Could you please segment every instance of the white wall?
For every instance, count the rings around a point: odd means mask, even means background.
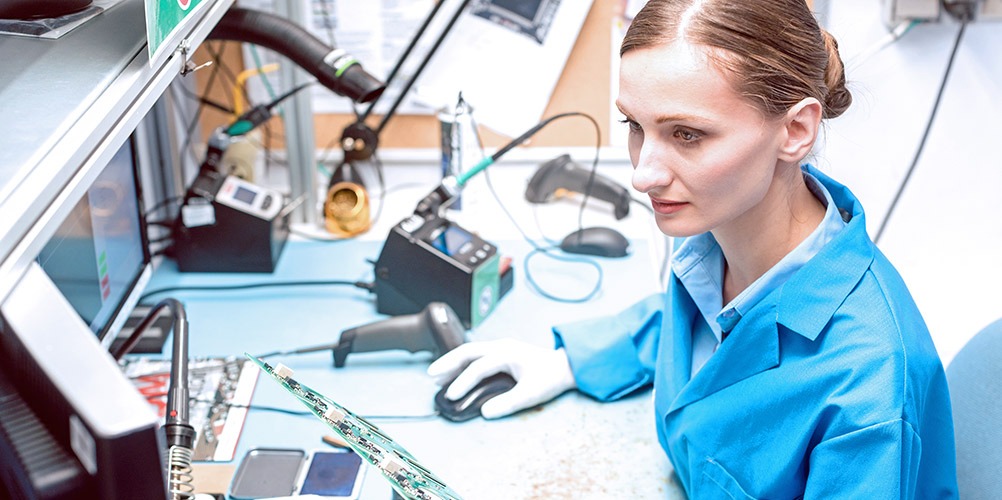
[[[948,363],[976,332],[1002,315],[1002,198],[995,193],[1002,184],[1002,124],[1002,21],[971,23],[961,44],[935,123],[921,158],[879,244],[904,277],[924,315],[944,363]],[[894,43],[860,61],[889,31],[881,20],[881,0],[840,0],[828,2],[824,19],[839,42],[855,103],[844,116],[831,121],[812,162],[850,187],[863,203],[871,236],[875,236],[897,189],[913,159],[931,111],[959,26],[957,22],[945,15],[938,23],[918,25]],[[577,202],[530,207],[521,201],[526,182],[539,163],[568,151],[582,166],[590,166],[593,148],[517,148],[490,169],[496,190],[520,227],[534,237],[561,237],[577,226]],[[379,220],[363,238],[383,239],[389,228],[411,212],[415,203],[438,183],[437,151],[383,150],[390,192]],[[457,222],[495,242],[521,237],[477,177],[468,188],[469,209],[454,215]],[[630,218],[616,222],[602,205],[585,213],[585,225],[609,225],[636,239],[658,238],[643,210],[634,205]],[[601,172],[629,186],[631,170],[623,147],[603,148]]]
[[[1002,182],[1002,160],[999,155],[1002,132],[1002,21],[969,24],[960,47],[934,124],[920,160],[878,244],[902,273],[925,317],[944,363],[948,363],[972,336],[1002,314],[1002,198],[996,193]],[[849,185],[864,204],[870,234],[874,237],[913,158],[930,114],[960,24],[945,17],[939,23],[918,25],[896,42],[847,72],[855,103],[846,115],[830,122],[824,147],[819,148],[816,163],[825,171]],[[845,58],[864,52],[888,32],[880,20],[880,2],[876,0],[838,0],[829,4],[828,22]]]

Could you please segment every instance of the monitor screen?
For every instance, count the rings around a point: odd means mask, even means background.
[[[152,272],[139,188],[135,139],[128,139],[105,165],[88,177],[78,201],[67,201],[70,210],[52,222],[55,229],[17,281],[0,302],[0,403],[0,469],[0,498],[120,498],[165,499],[167,491],[163,461],[164,445],[157,415],[125,376],[106,348],[132,310]],[[44,455],[32,452],[44,448]]]
[[[534,21],[541,7],[542,1],[540,0],[533,1],[515,0],[494,0],[492,4],[519,16],[528,22]]]
[[[99,338],[114,337],[124,320],[117,321],[120,312],[131,310],[140,289],[148,278],[150,258],[148,242],[137,176],[135,147],[131,138],[118,151],[40,252],[37,261],[77,312]]]

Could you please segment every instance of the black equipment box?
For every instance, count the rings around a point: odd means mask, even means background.
[[[181,272],[273,272],[289,234],[288,210],[284,209],[282,195],[234,176],[225,176],[211,172],[201,174],[192,185],[174,227],[174,254]]]
[[[375,292],[377,296],[377,312],[391,315],[420,313],[430,302],[443,302],[450,305],[467,328],[476,327],[493,311],[497,303],[513,286],[513,271],[508,258],[502,259],[496,247],[446,219],[437,217],[428,219],[415,215],[404,220],[392,228],[375,265]]]

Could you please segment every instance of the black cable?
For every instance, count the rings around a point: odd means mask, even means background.
[[[196,102],[210,107],[227,114],[233,114],[234,110],[230,107],[224,105],[211,100],[204,96],[200,96],[194,93],[181,84],[180,88],[182,93],[186,95],[190,99]]]
[[[321,0],[320,3],[322,17],[325,30],[328,36],[328,42],[331,47],[337,47],[335,33],[334,19],[331,15],[329,7],[330,0]]]
[[[189,326],[183,304],[176,299],[166,298],[155,305],[127,339],[112,355],[114,360],[118,360],[131,351],[162,311],[167,310],[171,315],[171,326],[173,342],[169,382],[167,393],[165,421],[163,426],[168,446],[172,449],[176,446],[192,450],[194,445],[193,440],[196,432],[189,422],[189,408],[188,331]]]
[[[407,46],[395,63],[386,80],[387,85],[391,84],[403,65],[434,18],[441,7],[446,2],[440,1],[435,3],[430,13],[426,17],[417,31],[411,38]],[[364,122],[370,116],[379,99],[378,98],[369,103],[368,109],[361,113],[356,109],[356,116],[359,122]]]
[[[172,315],[172,326],[179,329],[187,327],[186,315],[183,306],[175,299],[167,298],[157,304],[148,312],[140,323],[126,340],[112,355],[115,360],[119,360],[132,350],[141,337],[159,316],[162,311],[169,311]]]
[[[601,144],[601,130],[599,125],[593,117],[586,114],[582,115],[591,121],[595,129],[596,135],[596,139],[595,152],[591,169],[579,212],[578,221],[578,228],[583,230],[583,215],[594,184],[594,181],[596,177]]]
[[[378,199],[379,205],[376,212],[373,217],[371,224],[375,225],[378,221],[382,213],[385,202],[385,196],[387,192],[385,178],[384,165],[376,150],[374,151],[372,157],[376,172],[378,185],[379,185],[379,197]]]
[[[202,286],[198,285],[166,287],[145,292],[136,302],[140,303],[152,296],[163,293],[179,291],[225,291],[244,290],[273,287],[319,286],[353,286],[361,289],[368,290],[372,290],[372,284],[367,282],[342,280],[325,280],[321,281],[304,281],[270,282],[252,283],[228,285],[208,285]]]
[[[314,416],[313,412],[296,410],[265,405],[253,404],[244,404],[228,402],[222,402],[191,398],[191,401],[198,403],[221,404],[229,408],[234,408],[261,411],[267,411],[285,414],[293,416]],[[439,413],[435,412],[434,413],[418,415],[382,415],[360,416],[367,420],[421,421],[434,419],[439,417]]]
[[[286,414],[294,416],[312,417],[313,413],[306,411],[300,411],[264,405],[250,405],[226,403],[226,406],[230,408],[242,408],[250,410],[267,411]]]
[[[151,253],[151,257],[156,257],[160,256],[169,255],[173,248],[173,245],[169,245],[156,251],[152,252]]]
[[[217,77],[220,75],[224,78],[228,77],[232,82],[235,82],[235,78],[230,70],[222,61],[221,48],[216,48],[213,43],[207,41],[204,45],[212,60],[212,67],[206,81],[205,90],[207,91],[215,85]],[[190,155],[195,165],[199,165],[201,161],[197,156],[194,150],[194,145],[192,139],[194,135],[195,129],[199,124],[201,116],[206,104],[200,100],[194,115],[190,121],[186,120],[179,107],[178,112],[182,120],[187,122],[188,124],[185,130],[185,137],[181,147],[181,151]],[[187,186],[187,180],[183,178],[183,171],[182,173],[182,184]],[[229,102],[230,107],[234,106],[234,102]],[[226,42],[222,42],[223,46]]]
[[[218,67],[227,88],[238,88],[244,101],[249,102],[251,97],[247,94],[246,88],[242,85],[237,85],[238,80],[237,76],[229,66],[223,63],[222,54],[223,48],[227,46],[227,42],[222,41],[219,49],[214,55],[214,66]],[[229,102],[232,107],[236,108],[236,102]],[[229,99],[229,91],[224,93]]]
[[[515,147],[527,140],[541,129],[553,121],[562,118],[576,116],[581,116],[586,118],[595,126],[597,139],[595,153],[592,163],[592,170],[588,185],[584,194],[581,211],[583,212],[597,168],[601,143],[601,135],[599,123],[591,116],[582,112],[568,112],[552,116],[542,121],[514,140],[510,142],[492,156],[492,160],[496,160]],[[488,187],[499,206],[521,235],[534,249],[545,252],[553,247],[542,247],[528,236],[508,210],[494,189],[487,174],[489,169],[485,169],[484,174]],[[479,127],[471,111],[470,116],[473,130],[481,149],[482,154],[486,156],[479,133]],[[579,229],[581,224],[579,215]]]
[[[483,172],[489,190],[503,212],[523,238],[533,248],[526,256],[523,261],[527,282],[534,290],[545,298],[559,302],[570,303],[579,303],[588,301],[600,291],[603,279],[603,272],[600,264],[593,259],[581,256],[559,255],[551,252],[557,247],[552,244],[545,247],[540,245],[527,235],[504,204],[494,188],[488,173],[489,167]],[[543,254],[555,260],[568,263],[584,263],[597,270],[597,277],[595,286],[583,296],[570,298],[556,296],[548,292],[532,278],[529,263],[532,257]],[[601,133],[599,124],[592,116],[582,112],[568,112],[552,116],[539,123],[492,155],[492,159],[496,160],[508,151],[527,140],[533,135],[550,123],[561,118],[576,116],[586,117],[596,129],[596,143],[595,154],[593,158],[591,175],[582,201],[581,214],[584,211],[597,169],[601,144]],[[483,156],[486,156],[481,138],[479,134],[479,127],[471,111],[470,116],[472,127]],[[579,229],[583,223],[579,212]]]
[[[180,121],[189,124],[185,127],[184,138],[180,149],[182,155],[189,155],[194,165],[201,163],[196,154],[192,140],[194,129],[197,126],[203,105],[200,103],[195,112],[194,116],[190,119],[186,116],[181,106],[174,107]],[[180,172],[182,185],[186,185],[186,181],[184,178],[184,171],[182,168]],[[171,89],[173,92],[176,86],[172,86]],[[213,76],[210,74],[210,82]]]
[[[385,128],[392,117],[396,114],[395,112],[427,65],[435,54],[449,32],[450,32],[462,13],[470,2],[470,0],[461,0],[462,2],[432,45],[426,54],[403,87],[395,100],[383,116],[375,131],[377,138]],[[434,14],[434,10],[432,16],[429,16],[429,21]],[[414,36],[415,40],[420,37]]]
[[[318,83],[317,79],[312,81],[306,82],[297,86],[283,94],[278,96],[265,106],[267,108],[271,110],[278,105],[283,101],[288,98],[305,89],[317,83]]]
[[[175,203],[183,200],[185,196],[181,195],[166,198],[158,202],[152,207],[144,213],[144,218],[147,218],[154,213],[163,208],[164,208],[172,203]],[[151,224],[148,221],[147,224]]]
[[[917,150],[909,167],[894,196],[886,214],[873,240],[875,244],[879,242],[896,207],[920,159],[934,122],[959,48],[968,23],[967,19],[963,20],[958,31],[935,101]]]

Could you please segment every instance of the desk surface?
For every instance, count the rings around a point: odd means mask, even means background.
[[[685,498],[656,439],[649,391],[612,403],[599,403],[576,392],[567,393],[548,404],[501,420],[452,423],[437,417],[418,419],[383,419],[378,416],[427,416],[433,413],[432,398],[438,388],[424,372],[430,360],[428,353],[385,352],[350,354],[344,368],[334,369],[330,352],[271,358],[292,368],[297,379],[375,423],[465,498],[540,498]],[[190,355],[197,356],[256,354],[333,342],[342,330],[386,317],[375,312],[375,297],[363,290],[348,286],[267,288],[229,292],[175,292],[171,295],[184,301],[190,324]],[[516,275],[515,287],[482,324],[468,334],[470,341],[514,337],[539,345],[552,346],[551,325],[596,315],[611,314],[650,293],[655,286],[645,242],[633,242],[630,256],[623,259],[598,259],[604,270],[603,290],[595,300],[581,304],[562,303],[543,298],[528,288],[522,257],[530,250],[526,242],[495,242],[502,253],[513,257]],[[348,241],[331,243],[289,242],[274,274],[178,274],[172,262],[164,262],[147,290],[176,286],[315,280],[372,280],[369,261],[378,257],[381,242]],[[323,449],[322,436],[331,432],[315,417],[300,417],[262,410],[251,410],[236,451],[236,460],[255,447]],[[532,260],[533,275],[554,293],[570,294],[586,284],[589,271],[568,269],[543,256]],[[301,410],[300,404],[277,384],[261,376],[251,404]],[[368,468],[360,498],[389,500],[390,485],[376,470]]]

